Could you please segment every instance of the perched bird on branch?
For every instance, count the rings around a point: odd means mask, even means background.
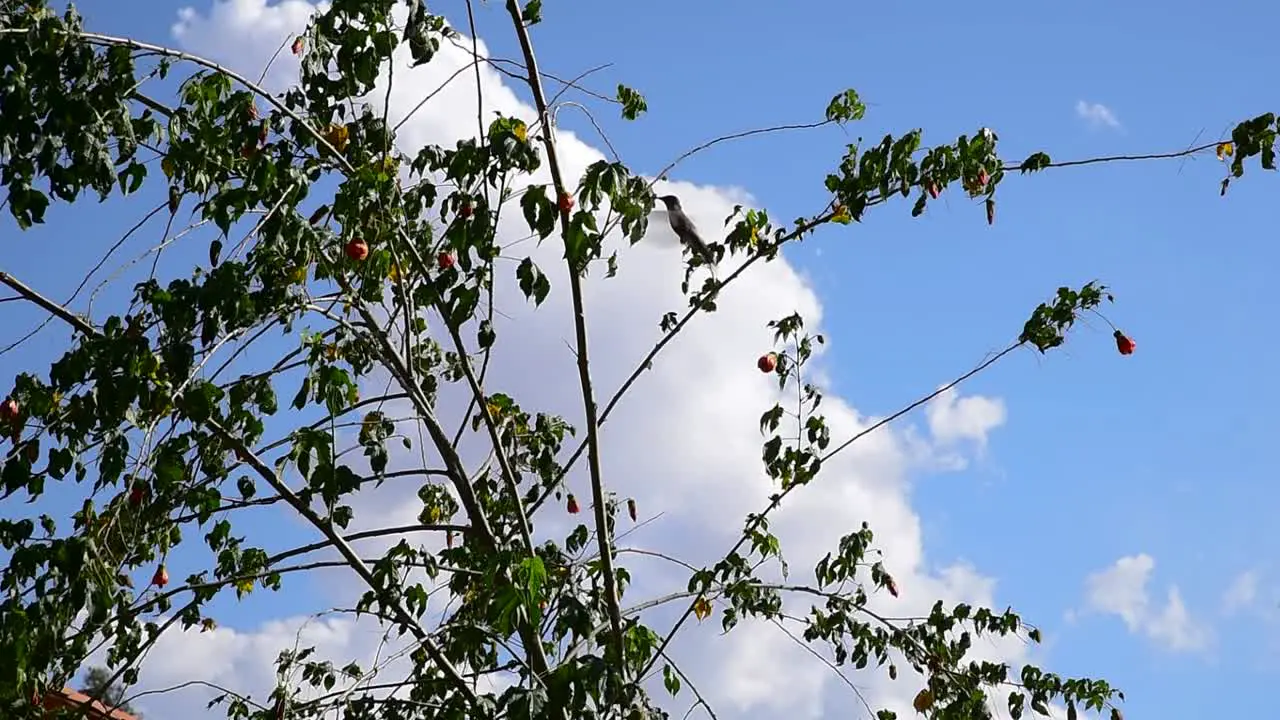
[[[714,267],[716,260],[710,249],[701,238],[693,222],[683,211],[679,200],[674,194],[657,197],[666,205],[670,227],[675,232],[682,244],[699,255],[709,267]]]

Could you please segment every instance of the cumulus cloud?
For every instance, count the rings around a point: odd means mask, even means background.
[[[927,405],[925,413],[930,433],[937,442],[949,444],[959,441],[970,441],[981,447],[985,447],[986,440],[991,431],[1005,423],[1006,409],[1003,400],[975,395],[962,398],[956,390],[951,389],[937,397]]]
[[[1259,573],[1253,569],[1238,574],[1227,587],[1222,596],[1222,609],[1224,614],[1231,615],[1252,607],[1256,604],[1258,595]]]
[[[675,554],[695,564],[714,562],[736,538],[744,513],[758,510],[775,489],[760,468],[757,416],[777,399],[777,386],[755,369],[754,358],[772,342],[765,322],[796,311],[815,329],[822,323],[822,305],[812,289],[784,258],[758,267],[721,294],[718,312],[698,318],[663,354],[602,430],[605,471],[610,490],[637,499],[643,517],[662,516],[621,541],[619,545]],[[790,497],[771,524],[795,573],[804,573],[844,535],[869,519],[903,595],[897,600],[876,596],[872,605],[896,616],[924,615],[935,600],[992,604],[995,582],[967,566],[936,569],[927,561],[919,520],[907,501],[907,473],[920,449],[899,432],[888,429],[865,438],[825,467],[821,480]],[[686,670],[713,704],[736,708],[739,716],[845,717],[858,701],[829,669],[771,624],[747,624],[725,637],[713,621],[694,626],[673,645]],[[273,674],[268,665],[306,623],[310,639],[335,660],[375,655],[382,645],[377,629],[342,618],[310,621],[295,616],[260,625],[179,635],[158,645],[141,674],[144,687],[161,687],[181,679],[216,679],[256,694],[268,691]],[[634,247],[613,238],[622,258],[616,278],[591,277],[584,286],[596,384],[603,398],[612,393],[659,337],[660,315],[686,306],[678,288],[681,262],[676,243],[644,241]],[[489,390],[509,393],[527,408],[562,413],[573,423],[581,413],[568,339],[572,338],[571,318],[563,291],[535,310],[514,290],[514,265],[500,270],[497,293],[504,315],[495,320],[501,344],[487,378]],[[301,28],[312,7],[296,0],[271,5],[259,0],[226,0],[205,11],[183,10],[172,32],[183,48],[257,75],[280,44]],[[387,103],[393,119],[403,119],[427,95],[444,86],[428,107],[410,116],[398,132],[402,149],[412,152],[427,142],[447,145],[476,132],[476,92],[467,54],[446,43],[436,61],[411,71],[401,59]],[[926,415],[932,438],[942,445],[963,441],[982,447],[989,432],[1005,420],[999,400],[950,394],[930,407]],[[695,222],[710,236],[736,204],[752,202],[746,190],[668,182],[657,189],[678,194]],[[358,498],[358,525],[402,524],[417,515],[414,489],[390,484]],[[624,554],[634,580],[624,606],[684,587],[687,570]],[[514,244],[526,234],[518,213],[507,213],[498,230],[513,258],[531,254],[561,291],[566,285],[555,242]],[[533,113],[494,70],[481,66],[484,110],[532,119]],[[907,712],[914,687],[906,672],[898,683],[858,676],[870,703]],[[822,405],[835,438],[847,437],[877,419],[830,395]],[[603,154],[577,136],[561,131],[557,140],[566,177],[573,178]],[[146,696],[139,704],[148,715],[202,717],[204,705],[180,693]],[[976,648],[979,656],[1020,662],[1027,651],[1019,641],[984,642]],[[270,88],[279,89],[296,78],[297,60],[284,53],[267,76]],[[538,519],[541,536],[563,535],[569,523],[550,511]],[[461,416],[460,397],[444,393],[441,414]],[[351,599],[353,590],[335,585],[326,589],[335,606]],[[568,482],[581,498],[588,495],[583,479],[572,475]],[[649,235],[657,240],[670,230],[654,222]]]
[[[1210,630],[1190,615],[1176,586],[1170,586],[1163,606],[1153,601],[1147,587],[1156,561],[1146,553],[1119,558],[1111,567],[1088,576],[1086,583],[1087,610],[1119,616],[1131,632],[1145,636],[1157,644],[1174,651],[1193,651],[1207,648],[1211,639]]]
[[[1080,99],[1075,106],[1076,115],[1092,127],[1097,128],[1104,127],[1114,129],[1121,129],[1121,123],[1110,108],[1100,103],[1093,103]]]

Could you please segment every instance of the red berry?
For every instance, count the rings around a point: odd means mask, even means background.
[[[760,357],[756,365],[760,371],[767,374],[775,371],[778,363],[778,357],[776,353],[770,352]]]
[[[1114,337],[1116,341],[1118,352],[1122,355],[1131,355],[1136,349],[1136,342],[1117,329],[1114,333]]]
[[[564,213],[572,211],[574,204],[574,198],[568,193],[561,193],[558,200],[559,209]]]
[[[451,268],[455,265],[456,261],[455,257],[450,252],[441,252],[437,257],[438,267],[442,270],[447,270]]]
[[[345,248],[345,253],[351,260],[359,262],[364,260],[369,255],[369,249],[367,244],[360,238],[355,238],[348,243]]]
[[[569,494],[567,498],[567,511],[571,514],[577,514],[580,509],[577,500],[573,494]]]
[[[295,38],[292,44],[291,50],[294,55],[298,55],[302,53],[304,45],[303,37],[299,36]]]
[[[630,518],[634,523],[637,519],[637,505],[635,499],[627,499],[627,505],[628,513]]]
[[[9,423],[13,423],[18,420],[20,412],[20,407],[17,401],[12,398],[6,398],[0,405],[0,422]]]
[[[169,576],[165,565],[161,564],[156,571],[152,579],[152,584],[162,588],[169,583]]]

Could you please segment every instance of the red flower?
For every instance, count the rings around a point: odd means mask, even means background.
[[[146,492],[144,486],[140,483],[133,485],[130,491],[128,500],[130,505],[135,506],[140,506],[145,498]]]
[[[771,352],[761,356],[758,360],[757,366],[760,371],[767,374],[775,371],[778,361],[777,353]]]
[[[302,53],[304,46],[304,42],[302,36],[297,36],[292,44],[291,50],[294,55],[298,55]]]
[[[152,583],[158,587],[162,588],[169,583],[169,576],[166,568],[164,564],[161,564],[156,571],[152,579]]]
[[[20,407],[17,401],[11,397],[5,399],[0,405],[0,422],[9,423],[14,423],[19,419],[20,411]]]
[[[980,186],[985,186],[989,180],[988,175],[985,169],[980,169],[977,177],[977,181]]]
[[[451,253],[445,252],[441,252],[437,258],[438,267],[442,270],[447,270],[451,268],[455,265],[456,259]]]
[[[471,217],[473,210],[472,205],[468,202],[464,202],[459,209],[459,216],[464,219]]]
[[[569,213],[574,208],[574,198],[567,192],[565,193],[561,193],[558,200],[558,205],[560,210],[565,213]]]
[[[573,494],[569,494],[567,497],[567,511],[571,514],[577,514],[580,509],[577,500]]]
[[[352,240],[346,245],[345,250],[346,255],[352,260],[357,262],[362,261],[369,255],[369,247],[362,239],[357,238]]]
[[[1116,341],[1118,352],[1122,355],[1132,355],[1136,348],[1136,342],[1117,329],[1114,333],[1114,337]]]
[[[931,198],[935,199],[939,198],[940,190],[937,184],[933,181],[929,181],[927,185],[927,191],[931,197]]]

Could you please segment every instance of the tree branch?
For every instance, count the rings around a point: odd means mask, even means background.
[[[369,568],[346,540],[335,531],[331,524],[323,519],[281,480],[271,468],[215,420],[210,419],[205,424],[227,444],[303,517],[311,523],[338,551],[352,568],[376,592],[383,591]],[[473,708],[478,708],[478,698],[458,669],[448,659],[429,633],[421,625],[399,598],[384,601],[389,605],[397,620],[405,626]]]
[[[608,610],[615,663],[608,665],[615,681],[620,674],[625,657],[622,620],[617,583],[611,547],[611,533],[602,478],[597,410],[591,378],[584,304],[580,273],[572,258],[567,258],[573,307],[578,371],[585,417],[589,470],[605,600]],[[512,19],[526,63],[528,74],[526,80],[530,88],[541,125],[540,134],[546,150],[549,169],[558,199],[565,194],[566,190],[557,155],[547,102],[542,86],[535,56],[519,3],[515,0],[508,0],[506,7]],[[558,202],[562,232],[567,246],[570,222],[569,211],[563,204]]]

